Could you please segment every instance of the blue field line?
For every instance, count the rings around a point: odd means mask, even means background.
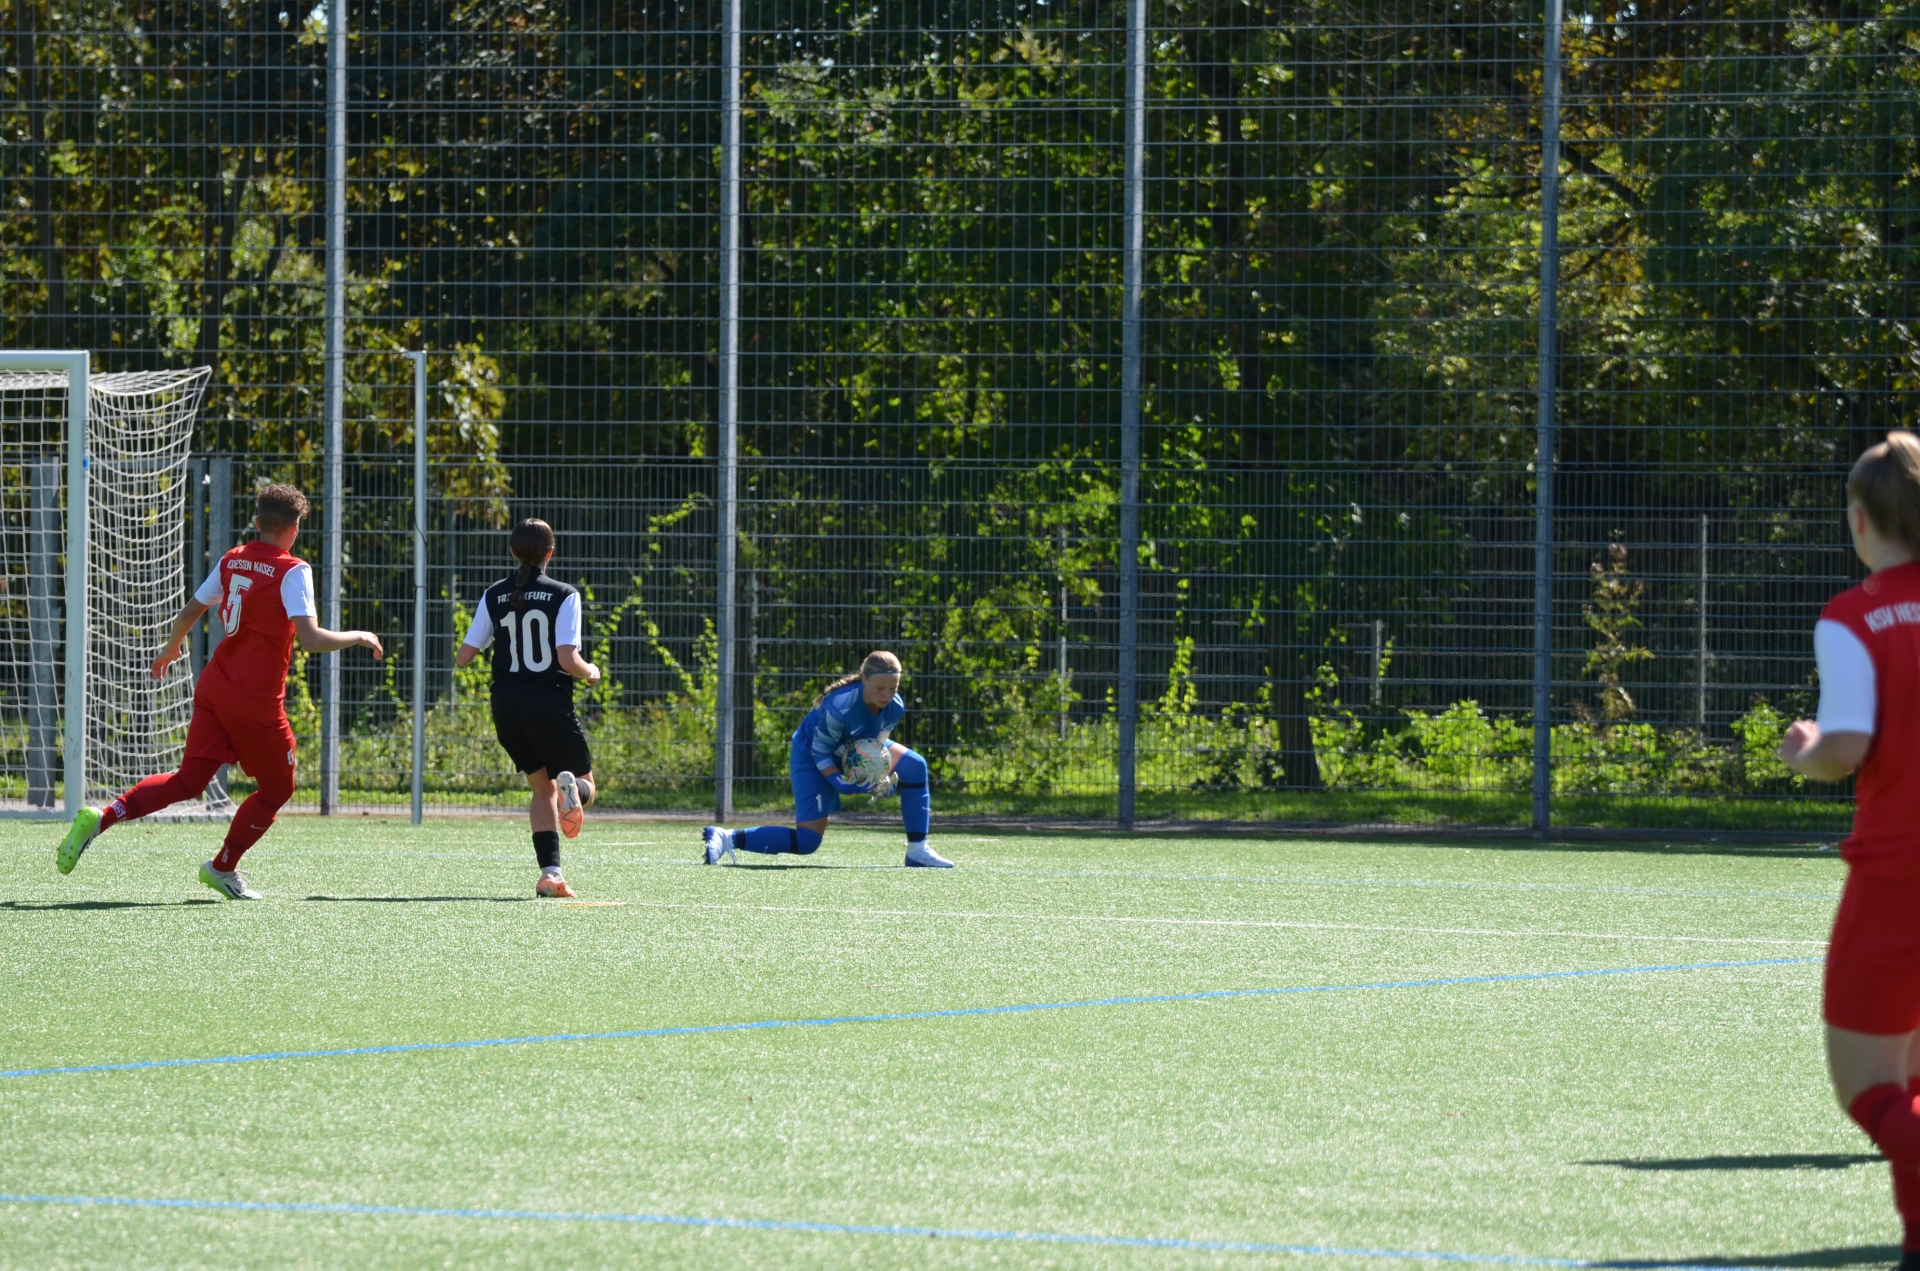
[[[874,1014],[676,1026],[588,1033],[561,1033],[503,1038],[429,1042],[19,1069],[0,1071],[0,1079],[136,1070],[527,1045],[661,1037],[1001,1015],[1095,1007],[1108,1007],[1307,994],[1426,988],[1817,963],[1817,956],[1434,978],[1418,980],[1220,990]]]
[[[1568,1258],[1173,1237],[1148,1237],[1046,1232],[606,1212],[398,1206],[337,1203],[261,1202],[0,1193],[0,1203],[238,1212],[618,1224],[849,1236],[874,1236],[1233,1253],[1268,1254],[1585,1269],[1634,1268],[1665,1271],[1763,1271],[1729,1264],[1704,1265],[1653,1260],[1607,1261]],[[1775,1263],[1764,1271],[1788,1271]]]

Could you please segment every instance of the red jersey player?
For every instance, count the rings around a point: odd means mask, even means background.
[[[177,772],[147,777],[101,811],[82,808],[56,852],[58,872],[68,874],[95,837],[118,824],[201,795],[221,765],[237,762],[258,786],[236,811],[219,855],[199,868],[200,881],[231,899],[260,899],[236,870],[241,856],[262,837],[294,790],[295,740],[283,706],[293,640],[311,654],[362,646],[382,658],[381,640],[367,631],[328,631],[318,626],[310,566],[289,553],[309,505],[303,494],[291,485],[275,484],[260,489],[256,506],[257,539],[227,552],[177,616],[166,644],[151,665],[157,681],[180,656],[190,629],[212,608],[224,634],[197,685],[183,763]]]
[[[1902,1271],[1920,1271],[1920,1046],[1914,1043],[1920,1026],[1920,437],[1898,430],[1860,456],[1847,481],[1848,515],[1855,551],[1871,572],[1864,582],[1829,601],[1814,631],[1821,686],[1818,719],[1793,723],[1778,752],[1791,769],[1814,780],[1838,781],[1857,770],[1855,824],[1840,849],[1849,869],[1827,955],[1823,1007],[1830,1075],[1840,1103],[1890,1161],[1895,1205],[1904,1223]]]

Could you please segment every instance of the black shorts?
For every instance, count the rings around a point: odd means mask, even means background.
[[[584,774],[592,771],[590,751],[571,701],[571,693],[558,693],[546,688],[519,688],[497,685],[492,688],[492,716],[498,741],[521,772],[531,773],[544,769],[550,778],[562,771]]]

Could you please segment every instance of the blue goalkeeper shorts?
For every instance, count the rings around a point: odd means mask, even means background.
[[[796,737],[790,746],[790,776],[797,822],[811,821],[829,816],[841,809],[841,799],[830,780],[817,769],[809,749]]]

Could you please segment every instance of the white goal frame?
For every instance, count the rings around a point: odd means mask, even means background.
[[[64,371],[68,378],[66,576],[63,616],[66,634],[64,711],[64,811],[70,821],[84,805],[88,786],[86,767],[86,669],[90,623],[87,588],[89,505],[88,427],[90,355],[86,350],[0,352],[0,372]]]

